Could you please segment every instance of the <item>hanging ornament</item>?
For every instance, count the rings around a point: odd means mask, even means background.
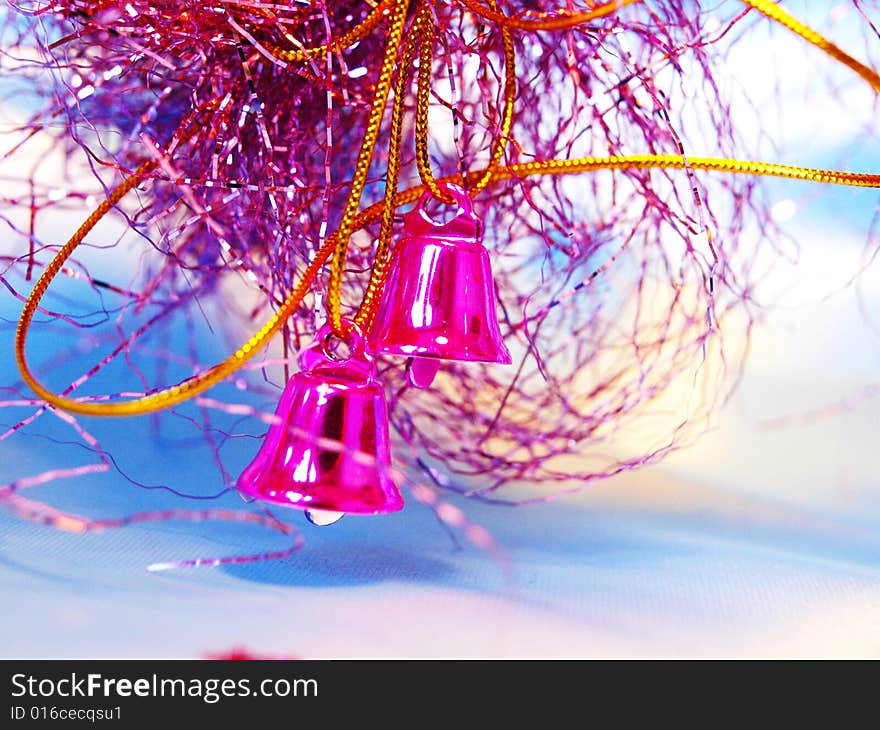
[[[429,398],[395,387],[402,460],[443,487],[488,501],[521,504],[515,490],[526,482],[548,498],[656,461],[702,431],[739,376],[754,318],[755,257],[776,227],[751,178],[763,176],[880,189],[880,175],[738,159],[732,99],[717,72],[727,68],[717,45],[748,13],[706,12],[702,2],[614,0],[579,9],[539,2],[520,12],[493,0],[261,3],[185,4],[168,0],[49,0],[35,8],[11,4],[0,73],[14,70],[17,90],[34,94],[4,160],[42,140],[48,145],[28,173],[16,168],[1,199],[23,243],[4,272],[3,284],[18,298],[38,274],[16,329],[15,356],[22,378],[44,404],[0,435],[6,439],[49,412],[64,419],[101,461],[85,470],[109,469],[112,461],[75,419],[85,416],[136,416],[171,408],[206,392],[246,366],[285,327],[299,335],[313,332],[313,310],[302,305],[310,293],[326,303],[333,333],[346,338],[343,297],[355,291],[351,274],[371,272],[354,320],[368,334],[371,352],[405,356],[409,382],[427,388],[444,360],[509,363],[495,311],[496,284],[506,303],[505,333],[529,352],[512,378],[480,378],[458,367],[449,397]],[[328,524],[344,514],[400,510],[403,501],[389,474],[388,408],[357,329],[352,356],[340,359],[328,351],[329,331],[321,331],[286,390],[261,452],[238,480],[242,493],[304,510],[314,524]],[[172,362],[155,324],[210,296],[223,297],[225,280],[243,275],[266,295],[251,337],[221,362],[131,398],[89,394],[83,384],[120,359]],[[108,337],[109,352],[59,393],[40,382],[54,367],[30,365],[25,349],[32,323],[49,332],[63,322],[97,332],[80,318],[90,293],[68,311],[43,300],[58,277],[81,279],[99,296],[121,297],[126,317]],[[107,214],[124,215],[126,224],[151,242],[142,285],[127,289],[93,276],[74,253]],[[806,41],[880,91],[879,74],[769,0],[741,2]],[[0,487],[3,504],[29,519],[80,531],[106,528],[22,499],[20,489],[84,472],[52,468]],[[55,207],[93,198],[98,204],[49,262],[41,228]],[[504,262],[493,277],[469,195],[507,225],[491,246]],[[87,160],[100,185],[81,190],[65,164],[60,177],[44,175],[45,160]],[[427,212],[428,197],[459,203],[453,220],[438,224]],[[664,400],[685,377],[693,384],[685,416]],[[397,211],[428,191],[405,221],[404,236],[389,256]],[[203,431],[216,455],[208,408],[238,412],[239,405],[203,399]],[[438,140],[430,107],[450,110],[453,139]],[[354,234],[379,224],[375,248],[351,244]],[[224,511],[187,511],[188,519],[232,519]],[[389,362],[381,377],[396,385],[403,361]],[[138,207],[128,210],[120,203],[138,189]],[[81,354],[78,339],[56,361]],[[563,179],[584,175],[591,190]]]
[[[511,364],[511,356],[503,341],[495,308],[495,288],[488,253],[482,243],[483,226],[466,191],[458,185],[444,182],[441,189],[453,197],[458,206],[452,218],[445,222],[436,222],[425,209],[431,195],[426,193],[411,212],[404,217],[403,234],[392,254],[388,277],[368,339],[370,349],[376,353],[411,357],[408,373],[411,384],[424,388],[430,385],[443,360]]]
[[[243,494],[277,504],[306,510],[309,520],[317,525],[331,524],[344,514],[382,514],[401,510],[404,501],[391,475],[387,406],[383,388],[374,380],[374,362],[365,350],[363,336],[352,324],[346,342],[351,354],[341,357],[330,350],[332,332],[328,326],[320,330],[314,343],[301,352],[299,359],[300,370],[288,382],[260,451],[238,479],[237,486]]]

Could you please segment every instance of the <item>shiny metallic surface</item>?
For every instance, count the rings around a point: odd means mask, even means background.
[[[510,364],[511,358],[502,338],[495,307],[495,290],[488,252],[482,244],[482,226],[466,193],[458,186],[447,184],[446,188],[456,199],[459,208],[449,222],[435,222],[426,212],[427,195],[405,218],[403,236],[393,252],[388,279],[368,339],[370,349],[376,353],[425,358]]]
[[[326,331],[300,357],[301,372],[294,374],[287,384],[276,412],[276,420],[270,427],[259,453],[238,479],[238,489],[246,495],[281,505],[304,509],[356,514],[379,514],[397,511],[403,507],[403,499],[391,475],[387,405],[382,387],[372,379],[372,363],[364,352],[359,333],[353,333],[355,351],[347,361],[335,360],[326,354]]]

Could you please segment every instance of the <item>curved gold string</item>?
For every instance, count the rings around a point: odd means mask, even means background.
[[[512,33],[510,29],[502,26],[502,45],[505,62],[504,99],[504,108],[498,136],[494,142],[487,170],[496,167],[499,163],[502,157],[511,133],[517,88],[515,47]],[[484,189],[491,181],[490,173],[486,172],[476,176],[476,181],[467,185],[470,194],[475,195]],[[494,8],[496,0],[491,0]]]
[[[336,39],[326,44],[309,48],[289,49],[268,43],[260,43],[271,55],[286,62],[294,62],[312,60],[319,60],[331,52],[336,52],[349,48],[364,38],[378,26],[384,19],[394,0],[381,0],[363,21]]]
[[[394,201],[398,190],[403,129],[410,74],[416,48],[420,48],[420,64],[425,31],[433,35],[433,20],[429,4],[422,0],[410,33],[405,43],[399,67],[389,128],[389,144],[385,191],[382,206],[380,230],[370,274],[370,278],[353,323],[364,332],[372,313],[378,305],[378,300],[387,275],[394,219],[396,208]],[[340,308],[341,291],[337,289],[328,291],[328,306],[330,297],[336,297],[335,305]],[[420,66],[419,75],[421,80],[422,70]]]
[[[431,170],[428,146],[429,132],[429,116],[433,58],[433,49],[435,38],[433,19],[430,15],[430,8],[424,3],[419,10],[419,61],[415,124],[415,142],[417,171],[422,182],[436,199],[446,203],[453,203],[454,199],[439,188]]]
[[[26,338],[31,321],[46,290],[67,259],[99,219],[142,179],[143,172],[137,172],[114,190],[59,252],[40,277],[25,305],[16,333],[15,353],[18,366],[25,381],[40,397],[52,405],[69,411],[87,415],[113,416],[142,414],[170,407],[202,393],[236,371],[261,350],[296,310],[309,289],[312,281],[337,246],[338,232],[332,235],[318,251],[293,290],[274,315],[245,343],[226,360],[177,385],[130,401],[106,403],[73,399],[55,394],[40,383],[31,372],[25,357]],[[678,155],[633,155],[635,156],[592,157],[529,162],[486,170],[492,182],[517,177],[582,173],[604,169],[691,169],[777,177],[859,187],[880,188],[880,174],[856,173],[742,160],[706,158],[688,158]],[[365,209],[352,221],[352,230],[359,230],[381,217],[385,205],[384,200]],[[392,201],[395,208],[415,201],[427,190],[426,186],[418,185],[396,194]],[[440,179],[444,182],[463,182],[459,174]]]
[[[565,11],[552,15],[545,13],[547,17],[539,18],[521,18],[513,16],[508,16],[498,11],[493,1],[492,7],[488,7],[478,0],[461,0],[464,5],[475,14],[505,28],[532,31],[569,29],[590,21],[609,15],[625,6],[642,2],[642,0],[612,0],[591,10],[575,12]]]
[[[356,216],[380,131],[395,68],[410,0],[396,0],[392,6],[386,40],[385,52],[375,87],[373,101],[366,124],[364,135],[352,178],[351,189],[338,228],[337,244],[331,265],[328,286],[328,312],[330,325],[337,334],[345,334],[341,308],[341,291],[348,246],[354,220]]]
[[[25,304],[16,330],[15,355],[22,377],[35,393],[52,406],[84,415],[111,416],[138,415],[174,406],[212,387],[240,368],[267,344],[299,306],[322,267],[333,254],[335,265],[341,248],[345,252],[350,235],[387,214],[388,210],[413,202],[429,188],[419,184],[356,213],[360,198],[359,190],[346,224],[338,228],[318,251],[287,298],[267,322],[226,360],[176,385],[127,401],[109,403],[75,399],[53,393],[36,379],[27,362],[25,354],[28,331],[42,298],[68,258],[102,217],[155,168],[155,161],[144,163],[110,193],[59,251],[39,278]],[[537,161],[500,167],[497,162],[474,174],[487,184],[514,177],[584,173],[604,169],[688,169],[776,177],[858,187],[880,188],[880,175],[720,158],[685,157],[680,155],[630,155]],[[801,36],[856,72],[880,93],[880,79],[874,71],[856,61],[818,34],[792,18],[771,3],[760,0],[742,1]],[[399,42],[408,1],[395,4],[388,33],[389,48],[394,37]],[[379,81],[390,86],[394,63],[392,58],[386,80],[381,72]],[[370,147],[366,135],[361,153],[372,155],[375,139]],[[465,183],[458,174],[439,181]],[[353,182],[348,209],[357,190]],[[377,115],[381,124],[381,114],[371,112],[371,122]],[[382,84],[377,83],[377,99],[380,95]],[[390,52],[386,48],[385,69]]]
[[[778,23],[818,48],[838,62],[846,66],[856,73],[870,85],[876,93],[880,94],[880,75],[874,70],[852,57],[836,45],[811,28],[792,16],[776,4],[767,0],[741,0],[747,5],[757,10],[770,19]]]
[[[534,31],[543,30],[563,30],[573,28],[583,23],[609,15],[622,7],[642,3],[644,0],[613,0],[588,11],[555,15],[551,17],[532,19],[518,18],[505,15],[477,0],[460,0],[466,7],[479,16],[505,28]],[[746,5],[758,11],[820,49],[835,60],[845,65],[867,81],[877,93],[880,93],[880,74],[851,56],[812,28],[798,20],[772,0],[740,0]]]
[[[435,198],[447,203],[453,202],[451,197],[439,189],[430,168],[428,149],[428,127],[432,55],[434,42],[433,18],[429,14],[422,29],[417,97],[415,138],[417,168],[421,179]],[[492,144],[487,168],[476,176],[476,181],[467,181],[468,192],[473,196],[481,192],[491,180],[488,170],[498,165],[502,157],[511,133],[517,88],[515,47],[512,33],[509,28],[502,27],[501,33],[504,64],[503,109],[499,126],[499,133]],[[489,0],[493,10],[497,7],[496,0]]]

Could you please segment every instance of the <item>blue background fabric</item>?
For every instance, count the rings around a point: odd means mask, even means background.
[[[660,464],[588,487],[583,492],[545,504],[516,508],[489,506],[449,496],[506,551],[507,558],[478,549],[445,529],[430,510],[411,498],[404,512],[376,518],[346,518],[332,527],[316,528],[293,512],[283,513],[305,536],[304,548],[286,560],[148,573],[145,566],[162,561],[283,549],[290,540],[256,526],[165,521],[80,536],[21,520],[0,507],[0,657],[202,657],[241,647],[262,656],[335,657],[843,656],[880,657],[880,489],[878,395],[880,391],[880,266],[868,269],[857,287],[846,284],[859,263],[877,192],[813,188],[788,181],[766,185],[781,224],[800,243],[800,259],[770,282],[782,296],[756,327],[743,383],[704,438]],[[765,118],[769,137],[785,143],[764,151],[767,159],[877,171],[879,157],[871,97],[843,74],[836,101],[848,111],[825,114],[821,121],[802,111],[839,78],[833,69],[816,81],[816,53],[783,33],[758,29],[728,61],[759,98],[783,98]],[[204,496],[222,491],[224,484],[179,418],[166,419],[158,432],[151,418],[116,421],[82,420],[133,479]],[[71,512],[102,519],[169,507],[244,507],[233,493],[210,502],[185,501],[163,489],[142,489],[113,470],[27,489],[26,495]],[[61,465],[94,462],[65,424],[48,416],[0,445],[0,484]],[[22,391],[10,350],[20,301],[1,297],[0,378],[7,399]],[[63,241],[84,214],[76,208],[46,221],[41,237]],[[119,281],[125,262],[111,250],[87,253],[97,274]],[[31,353],[36,362],[49,362],[60,342],[36,333]],[[256,442],[228,445],[229,469],[241,468]],[[76,376],[87,359],[58,364],[52,383]],[[4,427],[27,414],[26,408],[0,408]],[[22,241],[6,235],[1,253],[21,252]],[[121,368],[111,374],[124,389],[130,375]],[[216,334],[204,327],[198,339],[210,344]],[[227,343],[208,345],[218,357]]]

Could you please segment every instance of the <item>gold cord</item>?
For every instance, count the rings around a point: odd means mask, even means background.
[[[505,62],[504,109],[500,126],[500,133],[494,142],[490,155],[490,160],[486,171],[476,176],[476,182],[467,185],[470,194],[474,196],[483,190],[491,181],[491,176],[488,171],[498,165],[502,157],[512,129],[515,100],[517,89],[515,48],[511,30],[507,26],[501,29],[503,52]],[[495,0],[492,0],[492,6],[495,7]]]
[[[423,49],[424,31],[432,33],[433,23],[430,7],[423,0],[410,33],[404,46],[396,83],[390,125],[389,145],[385,192],[382,205],[380,230],[369,280],[360,305],[353,322],[365,332],[377,305],[387,274],[396,206],[394,202],[398,189],[404,119],[412,64],[417,46]],[[340,293],[331,291],[329,297]],[[419,76],[421,81],[422,69],[420,65]]]
[[[341,302],[342,283],[350,236],[353,232],[353,222],[357,214],[383,118],[402,37],[409,0],[396,0],[392,7],[387,34],[385,52],[375,88],[374,97],[366,125],[360,151],[356,162],[349,195],[337,232],[337,243],[330,269],[327,300],[329,320],[333,331],[341,335],[346,333],[342,319]]]
[[[288,49],[268,43],[261,44],[271,55],[286,62],[298,62],[310,60],[320,60],[329,53],[341,51],[352,46],[364,38],[382,22],[394,0],[381,0],[361,23],[331,42],[316,47],[297,49]]]
[[[176,385],[128,401],[116,402],[78,400],[54,393],[41,384],[31,372],[25,354],[27,337],[32,320],[46,291],[67,260],[101,218],[157,167],[155,161],[146,161],[113,190],[61,248],[39,278],[25,304],[16,332],[15,355],[22,377],[37,395],[54,407],[85,415],[108,416],[138,415],[171,407],[202,393],[242,367],[261,350],[295,312],[326,262],[332,255],[330,298],[328,304],[334,329],[342,331],[340,293],[347,246],[352,233],[382,218],[382,230],[371,281],[357,316],[356,324],[370,321],[384,280],[393,214],[398,207],[416,201],[433,184],[444,182],[466,183],[458,174],[435,180],[429,171],[425,183],[396,193],[403,111],[411,62],[417,42],[421,60],[429,31],[423,26],[431,14],[421,6],[415,22],[416,31],[403,46],[403,60],[399,68],[392,117],[392,147],[394,162],[389,155],[389,173],[385,199],[357,213],[392,81],[409,0],[389,0],[376,7],[391,7],[386,49],[346,209],[339,227],[318,251],[285,301],[266,323],[226,360]],[[638,155],[549,160],[503,166],[499,164],[511,128],[515,83],[515,59],[512,42],[505,39],[505,105],[499,137],[495,140],[489,166],[470,175],[477,180],[472,193],[493,182],[519,177],[583,173],[605,169],[688,169],[776,177],[858,187],[880,188],[880,175],[820,169],[734,159],[689,157],[678,155]],[[749,5],[823,50],[827,54],[855,71],[880,94],[880,76],[771,3],[764,0],[742,0]],[[604,4],[589,12],[610,11],[639,0]],[[479,6],[485,16],[486,7],[473,0],[462,0],[468,7]],[[523,25],[506,18],[503,31]],[[182,134],[178,144],[183,144],[193,131]],[[418,127],[426,134],[425,121]]]
[[[818,48],[835,60],[851,69],[866,81],[876,93],[880,94],[880,75],[875,71],[852,57],[836,45],[808,26],[793,17],[779,6],[768,0],[741,0],[747,5],[757,10],[770,19],[778,23]]]
[[[497,7],[494,0],[489,8],[478,0],[462,0],[463,4],[476,15],[492,22],[505,28],[532,31],[569,29],[590,21],[606,16],[625,6],[641,2],[643,0],[612,0],[587,11],[573,12],[566,11],[562,14],[551,16],[547,13],[542,13],[547,17],[531,19],[512,17],[497,11]]]
[[[434,26],[430,8],[427,3],[423,3],[420,8],[419,17],[419,64],[416,109],[415,133],[416,162],[419,175],[422,182],[436,199],[446,203],[453,203],[454,199],[438,187],[430,166],[428,146],[429,130],[429,113],[432,73],[434,37]]]

